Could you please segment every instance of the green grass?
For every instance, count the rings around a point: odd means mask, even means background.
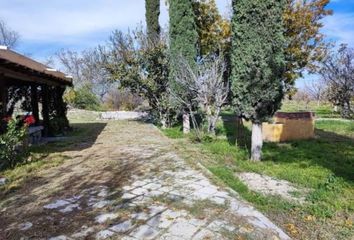
[[[354,138],[354,121],[332,120],[320,120],[316,122],[316,139],[290,142],[286,143],[265,143],[263,150],[263,160],[259,164],[248,161],[250,136],[249,125],[244,129],[245,141],[239,141],[236,147],[236,125],[231,113],[223,114],[224,121],[218,123],[218,135],[216,139],[196,145],[205,157],[199,156],[195,158],[206,167],[218,178],[241,195],[245,199],[264,212],[278,216],[287,216],[286,219],[295,218],[299,225],[307,225],[303,218],[309,215],[314,216],[324,222],[337,222],[336,227],[340,226],[340,231],[349,231],[343,222],[353,217],[354,211]],[[310,193],[306,197],[306,203],[302,205],[291,203],[274,196],[265,196],[252,191],[241,181],[236,176],[236,172],[254,172],[271,176],[291,182],[297,186],[310,189]],[[179,134],[174,132],[175,136]]]
[[[317,198],[315,202],[322,202],[325,208],[322,216],[328,216],[326,209],[332,209],[333,207],[345,210],[349,209],[354,210],[353,202],[350,202],[349,197],[342,193],[350,193],[354,194],[353,188],[354,174],[354,140],[345,136],[353,134],[354,122],[345,122],[338,120],[326,121],[325,125],[322,120],[315,126],[321,129],[320,135],[317,139],[276,144],[274,143],[265,143],[263,150],[263,161],[259,163],[253,163],[247,160],[249,155],[247,148],[236,147],[234,142],[235,136],[231,134],[236,132],[232,121],[222,124],[220,132],[228,135],[228,139],[221,139],[211,142],[202,144],[202,148],[206,151],[214,155],[217,167],[222,168],[228,171],[239,172],[247,171],[265,174],[289,181],[300,186],[322,191],[322,186],[330,179],[334,179],[335,188],[339,191],[331,191],[334,189],[327,189],[329,194],[323,194],[321,198]],[[315,212],[313,213],[321,217],[321,212]],[[331,198],[333,192],[337,197]],[[246,130],[247,139],[250,133]],[[242,187],[237,189],[242,191]],[[340,133],[346,133],[342,136]]]
[[[8,194],[20,188],[23,182],[27,180],[31,179],[36,175],[39,170],[47,169],[48,168],[55,167],[61,164],[64,160],[68,158],[67,156],[59,154],[49,156],[45,156],[45,161],[43,155],[33,154],[31,157],[31,161],[27,163],[20,165],[13,169],[9,169],[2,172],[0,172],[0,175],[6,177],[8,184],[4,185],[0,187],[0,200],[3,194],[4,195]]]
[[[256,192],[249,190],[247,186],[235,176],[234,171],[231,169],[220,166],[209,166],[209,170],[216,176],[230,187],[236,191],[246,200],[255,204],[261,210],[270,210],[270,208],[273,210],[277,209],[278,210],[286,210],[290,209],[296,205],[285,201],[278,197],[274,196],[265,196]]]
[[[354,121],[348,120],[338,120],[326,119],[316,120],[316,128],[327,132],[330,132],[341,135],[341,136],[345,136],[349,137],[354,138]]]
[[[84,110],[78,109],[74,109],[76,110],[68,111],[68,118],[70,119],[70,123],[76,123],[95,122],[99,118],[100,112],[96,111]]]
[[[83,148],[88,147],[95,141],[98,135],[106,125],[105,123],[96,122],[92,122],[95,116],[86,112],[81,116],[77,114],[72,118],[70,118],[73,130],[66,135],[66,139],[59,141],[43,145],[31,146],[29,149],[29,157],[27,162],[18,165],[14,168],[0,171],[0,176],[4,177],[8,180],[8,184],[0,186],[0,200],[2,196],[12,192],[21,187],[22,183],[30,179],[35,178],[39,171],[49,168],[58,166],[66,160],[71,159],[70,155],[63,152],[73,150],[79,150]],[[77,123],[78,120],[82,123]]]
[[[182,131],[182,127],[178,125],[179,126],[175,126],[170,128],[165,129],[161,129],[162,132],[168,137],[174,139],[183,138],[184,136]]]
[[[300,101],[293,101],[288,100],[284,101],[282,106],[281,111],[289,112],[306,111],[310,111],[315,112],[316,116],[322,118],[338,118],[340,117],[339,113],[335,112],[334,112],[333,108],[330,103],[322,102],[319,105],[317,102],[313,101],[308,102]]]

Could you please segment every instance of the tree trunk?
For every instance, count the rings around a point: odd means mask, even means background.
[[[213,135],[216,135],[216,129],[217,123],[219,119],[219,116],[221,111],[221,107],[217,107],[215,113],[214,111],[214,115],[212,117],[212,126],[211,126]]]
[[[263,143],[262,132],[262,123],[252,123],[252,138],[251,157],[251,161],[259,161],[261,160],[262,148]]]
[[[209,123],[209,128],[208,130],[210,134],[214,135],[216,134],[215,130],[216,124],[215,116],[210,116]]]
[[[212,114],[211,116],[208,112],[207,114],[207,118],[206,116],[207,120],[207,129],[208,133],[212,133],[213,131],[213,123]]]
[[[341,110],[341,117],[346,119],[350,119],[351,117],[351,113],[350,100],[348,100],[344,102]]]
[[[186,134],[190,133],[190,117],[188,113],[183,113],[183,133]]]
[[[160,113],[160,121],[162,129],[167,129],[167,114],[165,113]]]
[[[216,109],[213,113],[210,106],[205,106],[206,110],[208,125],[208,130],[207,128],[209,134],[215,135],[216,133],[216,126],[218,119],[220,111],[219,109]]]
[[[236,134],[235,145],[238,146],[242,146],[244,145],[246,141],[245,142],[244,128],[243,121],[242,117],[237,116],[236,119]]]
[[[204,105],[206,106],[203,108],[205,108],[207,123],[207,129],[208,133],[211,133],[212,131],[212,115],[210,107],[208,105]]]

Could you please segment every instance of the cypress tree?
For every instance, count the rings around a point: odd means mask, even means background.
[[[169,72],[168,53],[167,43],[163,37],[161,37],[161,29],[159,24],[160,6],[160,0],[145,0],[145,7],[146,13],[145,13],[147,29],[147,36],[148,44],[139,50],[139,67],[143,68],[145,72],[145,79],[140,79],[140,94],[143,94],[149,100],[149,104],[152,109],[151,113],[155,120],[159,120],[163,128],[167,127],[169,123],[170,111],[170,107],[167,100],[168,95],[167,90],[169,78],[168,77]],[[128,79],[129,85],[132,82]]]
[[[160,0],[145,0],[145,7],[146,11],[145,13],[147,28],[147,33],[150,40],[154,42],[158,40],[160,35],[161,30],[160,27],[159,23],[160,7]]]
[[[169,26],[170,50],[170,79],[169,83],[170,89],[173,94],[178,96],[186,102],[190,101],[192,97],[189,89],[175,81],[175,77],[177,72],[181,66],[180,62],[181,58],[186,61],[193,68],[195,67],[197,55],[197,46],[198,38],[197,27],[195,22],[193,9],[192,0],[169,0],[169,19],[170,17]],[[189,132],[189,117],[186,106],[177,106],[182,108],[184,131],[185,133]]]
[[[197,28],[194,19],[194,14],[192,6],[192,0],[170,0],[169,11],[169,16],[170,20],[169,23],[170,51],[172,60],[176,59],[180,56],[184,57],[189,63],[189,64],[193,65],[196,59],[197,55],[197,43],[198,39]]]
[[[233,0],[233,13],[232,25],[233,37],[231,62],[232,60],[232,74],[231,78],[232,84],[233,100],[236,110],[240,117],[252,121],[252,139],[251,160],[258,161],[261,159],[261,151],[263,142],[262,137],[262,122],[268,120],[280,108],[283,95],[283,86],[282,79],[284,74],[285,66],[284,48],[285,48],[284,28],[282,18],[283,11],[285,4],[285,0]]]

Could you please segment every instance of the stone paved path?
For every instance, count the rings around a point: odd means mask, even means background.
[[[68,159],[60,166],[44,170],[35,182],[27,183],[27,190],[11,196],[1,211],[0,230],[0,239],[49,239],[53,240],[80,239],[182,239],[290,239],[287,235],[263,215],[231,193],[213,184],[200,170],[192,168],[174,152],[170,140],[161,135],[157,129],[151,125],[135,122],[109,122],[92,146],[83,149],[64,152]]]

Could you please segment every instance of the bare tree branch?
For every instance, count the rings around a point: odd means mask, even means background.
[[[10,48],[14,48],[17,44],[20,37],[19,33],[10,29],[4,21],[0,19],[0,45],[4,45]]]
[[[193,118],[195,110],[198,106],[202,109],[206,116],[208,125],[207,130],[210,134],[215,134],[215,127],[222,107],[226,102],[229,90],[229,84],[224,80],[223,75],[226,69],[222,55],[217,57],[205,58],[199,62],[195,68],[191,67],[188,62],[188,61],[181,57],[176,61],[179,67],[176,73],[175,78],[177,85],[184,89],[183,93],[181,94],[174,92],[171,93],[174,99],[181,104],[182,108],[188,108],[193,122],[195,122],[195,118]],[[200,130],[197,125],[193,127],[200,132]]]
[[[306,82],[304,88],[305,93],[307,93],[313,100],[317,101],[318,106],[325,97],[325,91],[327,87],[325,82],[321,80],[310,80]]]
[[[86,50],[81,53],[76,52],[68,50],[62,50],[56,53],[56,57],[64,68],[66,72],[73,76],[74,84],[75,88],[80,88],[85,86],[89,86],[92,90],[92,92],[96,95],[102,100],[109,90],[112,84],[109,80],[108,73],[105,68],[103,62],[103,57],[100,50],[95,48],[95,49]]]
[[[328,100],[332,102],[335,106],[339,106],[341,109],[341,113],[342,117],[347,118],[351,118],[353,115],[353,110],[351,104],[351,102],[354,96],[354,49],[350,48],[346,45],[341,45],[338,52],[332,53],[325,59],[319,72],[322,77],[323,81],[327,84],[327,96]]]

